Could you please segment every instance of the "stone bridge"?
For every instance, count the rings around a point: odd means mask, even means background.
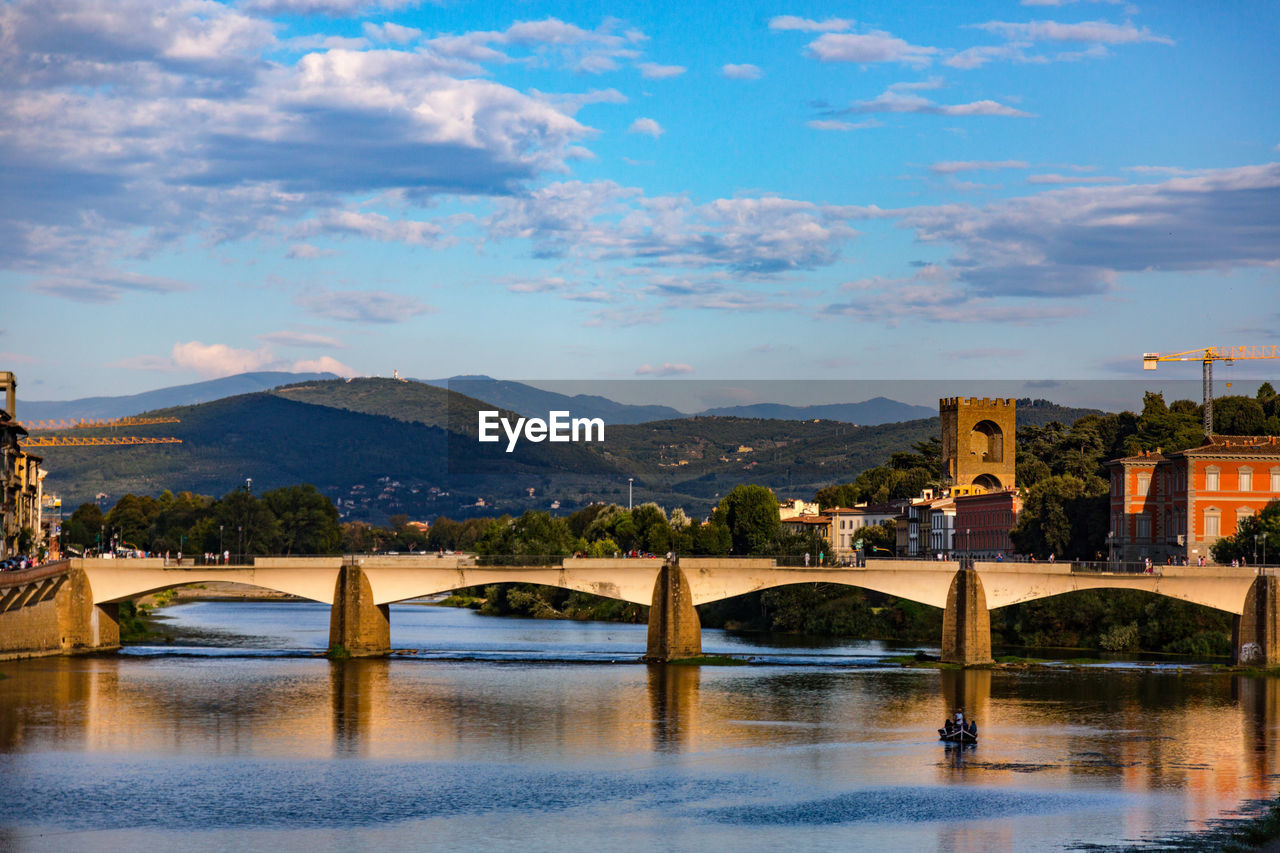
[[[117,603],[181,585],[214,581],[237,582],[293,595],[331,605],[330,642],[352,656],[381,656],[390,650],[389,603],[462,588],[505,582],[545,584],[651,606],[647,658],[660,661],[694,657],[701,653],[700,623],[694,606],[782,585],[815,582],[845,584],[943,608],[942,660],[966,665],[990,663],[990,609],[1085,589],[1136,589],[1200,604],[1237,615],[1233,648],[1237,662],[1266,666],[1280,664],[1280,589],[1274,576],[1257,576],[1253,569],[1220,567],[1165,567],[1155,575],[1074,570],[1070,564],[980,562],[963,570],[948,562],[875,560],[862,567],[788,567],[766,558],[593,559],[564,558],[551,565],[487,565],[470,555],[346,556],[326,557],[258,557],[251,565],[170,567],[159,559],[76,559],[32,570],[0,574],[0,658],[118,648]]]

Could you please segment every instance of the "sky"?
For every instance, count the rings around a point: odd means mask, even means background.
[[[18,373],[20,396],[32,400],[123,394],[258,369],[429,378],[478,373],[513,379],[943,380],[1026,379],[1141,379],[1141,353],[1280,342],[1280,4],[1055,0],[980,2],[653,2],[626,4],[452,0],[11,0],[0,7],[0,367]],[[1260,362],[1239,375],[1280,376],[1280,362]],[[1198,378],[1192,365],[1160,367],[1178,378]]]

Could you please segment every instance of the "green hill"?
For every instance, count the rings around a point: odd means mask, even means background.
[[[705,514],[725,492],[742,483],[761,483],[786,496],[808,496],[824,486],[853,480],[862,470],[884,463],[890,454],[939,434],[938,418],[862,427],[827,419],[806,421],[720,417],[681,418],[634,425],[608,425],[604,444],[520,444],[514,453],[505,453],[505,445],[476,442],[477,410],[495,408],[483,401],[423,383],[381,379],[310,381],[267,391],[150,412],[180,418],[180,423],[128,429],[132,433],[177,436],[182,445],[41,449],[49,473],[45,489],[59,494],[69,508],[100,497],[108,505],[124,493],[157,494],[166,489],[222,495],[252,479],[255,492],[296,483],[311,483],[336,502],[345,518],[381,521],[398,512],[419,518],[517,513],[558,503],[564,512],[597,500],[627,501],[628,478],[634,478],[634,497]],[[1041,402],[1019,409],[1019,422],[1073,421],[1082,412]]]

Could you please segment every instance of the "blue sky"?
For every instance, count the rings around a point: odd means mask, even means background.
[[[977,3],[644,3],[637,6],[533,2],[507,4],[400,0],[100,0],[18,0],[0,5],[0,282],[0,368],[16,371],[28,400],[125,393],[250,370],[287,369],[432,378],[470,372],[522,379],[1121,378],[1139,376],[1141,352],[1277,342],[1280,313],[1279,5],[1032,0]]]

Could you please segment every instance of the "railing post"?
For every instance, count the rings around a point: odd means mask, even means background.
[[[992,663],[989,613],[981,580],[976,569],[966,568],[956,572],[952,580],[943,617],[942,661],[966,666]]]
[[[698,657],[702,654],[700,621],[692,600],[692,593],[687,579],[680,567],[678,557],[663,564],[656,578],[649,616],[647,649],[645,660],[652,662],[663,662]]]
[[[345,562],[339,570],[331,613],[329,657],[333,658],[385,656],[390,653],[389,604],[375,605],[370,582],[357,561]]]

